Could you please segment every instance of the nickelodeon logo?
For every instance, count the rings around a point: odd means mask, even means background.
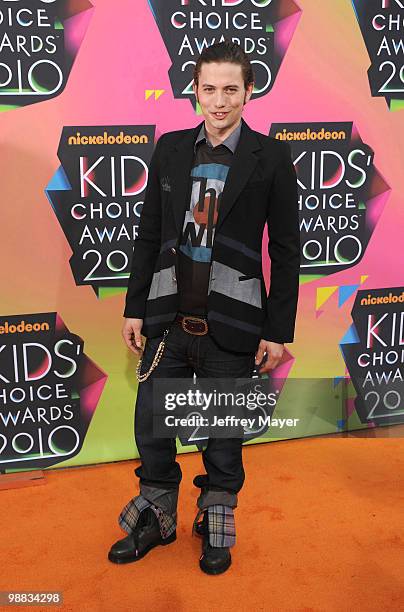
[[[318,130],[313,130],[309,127],[305,130],[288,130],[285,128],[281,131],[275,134],[275,139],[290,141],[295,140],[299,141],[314,140],[345,140],[347,137],[345,130],[333,131],[325,130],[324,127]]]
[[[396,295],[389,292],[389,294],[385,296],[374,296],[370,294],[360,300],[360,306],[367,306],[376,304],[380,304],[395,303],[399,302],[404,303],[404,291],[402,291],[400,295]]]
[[[125,134],[121,130],[118,135],[110,134],[105,130],[103,134],[93,135],[83,135],[79,132],[76,132],[76,135],[68,137],[68,146],[77,145],[105,145],[107,144],[112,145],[116,144],[120,145],[125,144],[145,144],[149,143],[149,137],[145,134],[137,135],[139,134]]]
[[[50,329],[49,323],[45,322],[40,322],[28,323],[23,320],[19,323],[15,324],[11,324],[7,321],[3,322],[0,326],[0,334],[9,334],[31,332],[49,331]]]

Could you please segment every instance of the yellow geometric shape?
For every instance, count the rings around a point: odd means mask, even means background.
[[[316,310],[321,307],[338,288],[338,286],[333,286],[329,287],[322,287],[317,289],[316,302]]]
[[[360,279],[360,284],[364,284],[363,283],[368,277],[368,275],[362,275]]]
[[[157,100],[164,92],[164,90],[155,90],[155,99]]]
[[[156,90],[145,90],[145,98],[146,100],[150,98],[150,97],[154,92]]]

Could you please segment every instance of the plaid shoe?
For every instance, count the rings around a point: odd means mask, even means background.
[[[193,524],[192,533],[202,536],[208,536],[211,547],[230,547],[234,546],[236,542],[235,523],[233,509],[229,506],[221,504],[213,504],[199,510]],[[203,520],[199,522],[197,521],[204,512]]]
[[[117,541],[111,548],[108,555],[108,559],[113,562],[118,564],[131,562],[140,560],[143,557],[153,548],[158,545],[166,545],[172,542],[176,539],[176,531],[172,532],[170,536],[166,538],[162,537],[158,518],[151,508],[149,507],[140,512],[133,531],[123,539]]]
[[[177,518],[177,512],[175,511],[171,514],[166,513],[162,509],[143,497],[143,495],[137,495],[127,503],[119,515],[118,522],[121,528],[129,534],[134,530],[141,515],[147,508],[150,508],[156,516],[159,523],[161,534],[163,538],[167,538],[176,530]]]
[[[202,545],[202,553],[199,562],[201,570],[210,575],[216,575],[224,572],[231,566],[231,555],[229,546],[213,546],[209,543],[212,538],[212,534],[209,530],[213,527],[210,522],[210,516],[213,516],[218,513],[218,508],[211,506],[204,512],[202,521],[197,523],[196,532],[203,536]],[[212,509],[210,513],[208,511]]]

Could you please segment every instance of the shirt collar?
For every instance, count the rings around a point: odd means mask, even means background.
[[[240,137],[241,127],[242,121],[241,121],[237,128],[236,127],[225,140],[221,144],[225,145],[234,154],[236,148]],[[205,139],[208,145],[212,146],[205,133],[205,122],[203,122],[201,128],[194,144],[194,152],[196,152],[196,147],[199,142]]]

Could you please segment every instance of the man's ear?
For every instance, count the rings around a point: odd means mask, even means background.
[[[253,92],[254,83],[250,84],[249,83],[247,90],[245,90],[244,104],[248,102]]]

